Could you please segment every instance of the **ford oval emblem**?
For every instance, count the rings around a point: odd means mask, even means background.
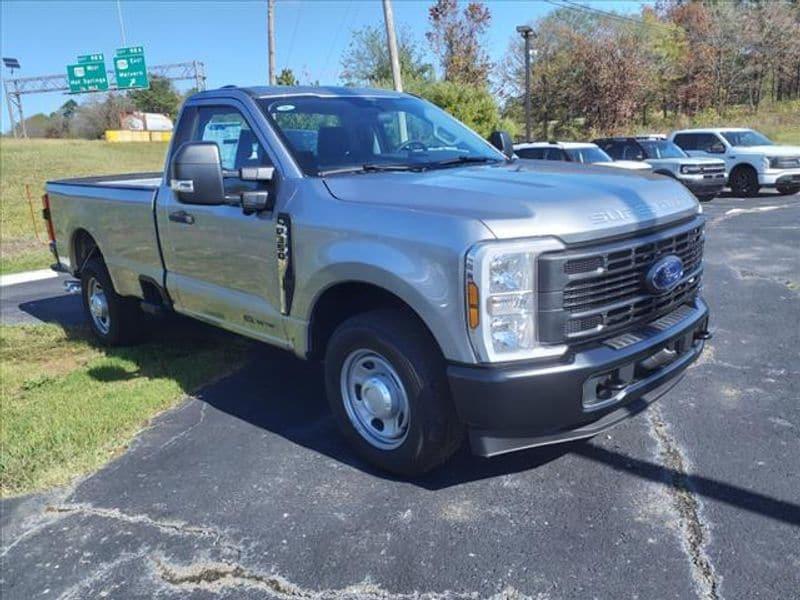
[[[682,278],[684,274],[684,268],[683,263],[680,257],[673,255],[669,255],[660,259],[651,266],[646,275],[645,282],[647,289],[654,294],[662,294],[668,292],[673,289]]]

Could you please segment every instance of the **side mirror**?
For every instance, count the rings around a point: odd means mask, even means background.
[[[274,207],[272,196],[268,191],[246,191],[241,194],[241,204],[242,210],[245,215],[249,215],[267,210],[272,210]]]
[[[513,156],[514,152],[512,139],[510,135],[507,131],[493,131],[489,138],[489,142],[496,148],[509,158]]]
[[[225,195],[220,154],[218,145],[214,142],[190,142],[182,145],[175,154],[172,162],[170,186],[180,201],[188,204],[219,205],[225,203]]]
[[[708,150],[709,153],[720,154],[724,154],[726,150],[724,144],[720,142],[716,142],[709,147]]]

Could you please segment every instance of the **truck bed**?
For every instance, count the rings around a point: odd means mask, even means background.
[[[84,177],[49,181],[46,186],[51,209],[51,219],[55,230],[58,255],[61,264],[73,272],[81,266],[73,263],[76,236],[89,234],[103,251],[103,257],[116,290],[122,295],[141,296],[139,279],[142,275],[161,282],[163,272],[154,216],[155,200],[163,175],[157,172]]]

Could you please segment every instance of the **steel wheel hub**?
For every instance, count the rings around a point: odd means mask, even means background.
[[[88,298],[88,303],[90,315],[95,325],[100,332],[104,334],[108,333],[110,326],[110,318],[107,298],[102,286],[94,277],[89,283]]]
[[[343,363],[341,374],[341,390],[345,410],[350,421],[358,433],[369,443],[378,448],[388,450],[400,446],[407,436],[409,421],[409,404],[406,392],[398,374],[389,361],[382,356],[370,350],[358,350],[351,353]]]

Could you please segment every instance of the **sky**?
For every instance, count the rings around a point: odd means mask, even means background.
[[[208,89],[225,85],[259,85],[267,82],[266,0],[238,1],[186,0],[174,1],[120,0],[127,46],[144,45],[148,65],[177,63],[198,60],[205,64]],[[116,49],[123,46],[116,0],[51,1],[41,0],[0,0],[0,45],[2,56],[18,58],[22,67],[15,76],[39,76],[65,73],[66,64],[75,62],[79,54],[104,53],[107,68],[113,68],[112,58]],[[342,52],[347,48],[352,31],[366,25],[384,26],[381,0],[276,0],[276,71],[290,67],[303,83],[338,84]],[[556,8],[545,0],[488,0],[492,18],[486,45],[493,60],[501,60],[518,24],[533,21]],[[428,28],[428,10],[432,0],[393,0],[396,27],[407,26],[425,49],[424,33]],[[68,100],[67,94],[57,93],[23,95],[25,117],[41,112],[50,113]],[[642,2],[637,0],[597,0],[586,3],[597,8],[629,14],[640,12]],[[9,129],[7,108],[2,106],[0,122],[3,132]],[[179,89],[187,89],[191,82],[178,83]],[[3,90],[2,103],[7,103]]]

